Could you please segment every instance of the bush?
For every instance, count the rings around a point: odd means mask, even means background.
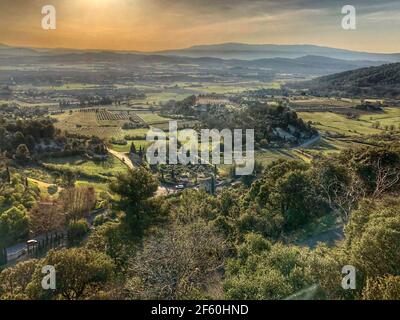
[[[111,139],[111,143],[112,143],[116,145],[123,145],[121,146],[127,145],[128,142],[124,139],[118,139],[113,138]]]
[[[103,224],[108,221],[107,217],[103,214],[99,214],[101,215],[96,216],[93,222],[94,227],[95,226],[99,226]]]
[[[376,279],[368,279],[365,287],[362,293],[363,299],[368,300],[400,300],[400,276],[387,275]]]
[[[228,260],[225,277],[224,288],[227,298],[243,300],[247,299],[266,300],[270,300],[283,299],[288,297],[310,287],[314,283],[310,266],[310,252],[306,249],[294,246],[288,246],[278,243],[272,246],[259,235],[252,234],[247,236],[244,243],[238,247],[238,253],[237,258]]]
[[[50,195],[52,195],[56,194],[58,190],[58,186],[56,185],[52,185],[48,187],[47,190]]]
[[[68,238],[68,241],[70,245],[75,245],[80,243],[90,230],[88,222],[84,219],[79,219],[81,220],[74,220],[70,221],[68,228],[67,234]]]

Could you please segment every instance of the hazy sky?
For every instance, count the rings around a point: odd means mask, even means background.
[[[147,51],[187,47],[192,45],[231,42],[289,44],[313,44],[376,52],[400,52],[400,0],[349,0],[345,1],[333,0],[0,0],[0,43],[22,46],[133,50]],[[356,31],[346,31],[341,28],[341,7],[347,4],[356,6],[358,18]],[[57,8],[57,30],[46,31],[41,28],[41,6],[51,4]]]

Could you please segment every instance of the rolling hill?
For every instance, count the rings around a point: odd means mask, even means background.
[[[325,76],[309,81],[292,84],[287,85],[292,88],[307,89],[313,94],[318,95],[355,96],[364,97],[375,97],[400,98],[400,63],[393,63],[374,67],[363,68]]]

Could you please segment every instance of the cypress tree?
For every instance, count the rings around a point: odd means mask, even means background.
[[[11,172],[9,167],[8,165],[6,169],[7,173],[7,180],[10,185],[11,183]]]
[[[133,142],[131,143],[130,152],[132,154],[136,154],[137,151],[136,150],[135,144]]]
[[[7,252],[5,248],[1,247],[0,248],[0,266],[3,265],[5,265],[7,262]]]

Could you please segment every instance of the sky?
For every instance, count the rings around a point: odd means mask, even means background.
[[[233,42],[260,44],[311,44],[362,51],[377,52],[400,52],[400,0],[198,0],[0,0],[0,43],[16,46],[89,49],[155,51],[189,47],[194,45]],[[342,30],[341,23],[343,16],[340,9],[347,4],[353,5],[357,11],[357,29],[350,31]],[[42,30],[41,23],[43,16],[41,12],[44,5],[52,5],[56,8],[57,18],[57,30]]]

